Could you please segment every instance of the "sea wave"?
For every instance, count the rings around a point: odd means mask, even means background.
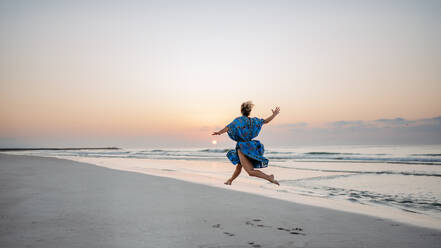
[[[430,156],[439,157],[437,156],[441,157],[441,154],[410,154],[413,156]]]
[[[312,155],[360,155],[360,153],[346,153],[330,152],[307,152],[303,154]]]
[[[441,177],[441,174],[437,173],[421,171],[391,171],[389,170],[371,171],[354,170],[348,169],[341,170],[337,169],[321,169],[311,168],[297,167],[293,167],[286,165],[274,164],[271,166],[287,169],[301,170],[310,171],[324,172],[343,173],[349,173],[347,174],[343,174],[327,176],[309,177],[306,179],[296,179],[299,181],[305,180],[328,179],[333,178],[344,177],[349,176],[355,174],[374,174],[379,175],[383,174],[390,175],[394,175],[417,176]]]
[[[368,190],[360,190],[313,184],[307,184],[293,180],[281,180],[280,183],[287,184],[296,185],[309,192],[315,192],[316,195],[327,198],[342,198],[352,202],[357,202],[363,204],[378,204],[397,207],[403,210],[412,212],[432,210],[433,211],[441,211],[441,203],[439,203],[438,199],[434,199],[432,195],[418,194],[418,195],[402,193],[398,194],[388,194],[376,192]]]
[[[203,152],[218,153],[225,153],[233,149],[201,149],[203,150],[199,150],[199,152]]]
[[[346,151],[318,151],[310,150],[299,151],[294,149],[288,150],[282,150],[273,149],[265,151],[264,155],[271,161],[278,162],[346,162],[369,163],[386,163],[409,164],[441,165],[441,153],[422,152],[418,153],[413,152],[408,154],[402,153],[394,154],[394,149],[386,150],[390,152],[378,152],[370,153]],[[110,150],[82,149],[74,150],[70,149],[62,150],[43,150],[17,151],[17,153],[65,156],[98,157],[107,157],[111,158],[115,157],[126,158],[155,159],[172,159],[201,160],[201,159],[227,161],[226,154],[231,148],[206,148],[204,149],[126,149]]]

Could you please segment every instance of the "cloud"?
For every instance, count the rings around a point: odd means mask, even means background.
[[[415,144],[441,144],[441,116],[438,117],[410,120],[402,118],[385,118],[365,121],[359,120],[343,120],[327,123],[323,126],[319,127],[311,126],[306,123],[301,122],[288,124],[278,125],[277,128],[264,133],[266,139],[275,144],[279,142],[280,145],[323,145],[327,144],[331,145],[340,144]]]
[[[432,125],[436,126],[436,125],[440,126],[441,124],[441,116],[437,117],[431,118],[428,118],[419,120],[420,125]]]
[[[394,118],[385,118],[369,121],[354,120],[352,121],[343,120],[334,122],[327,123],[327,126],[331,128],[389,128],[393,127],[397,128],[402,127],[414,127],[431,126],[435,127],[441,125],[441,116],[437,117],[413,120],[408,120],[400,117]]]
[[[328,123],[328,126],[332,127],[341,128],[352,127],[356,127],[365,126],[365,123],[363,121],[357,120],[355,121],[340,121],[332,122]]]
[[[399,118],[391,119],[379,119],[375,120],[375,122],[390,123],[405,123],[406,121],[405,119],[398,117]]]
[[[383,125],[388,127],[395,126],[409,126],[407,125],[417,122],[415,121],[408,120],[401,118],[397,117],[399,118],[391,119],[378,119],[374,121],[376,124]]]
[[[290,123],[277,125],[276,127],[281,128],[287,128],[291,129],[302,128],[306,128],[308,125],[308,123],[304,122],[299,122],[295,123]]]

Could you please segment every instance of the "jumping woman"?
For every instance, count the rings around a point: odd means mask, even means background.
[[[279,114],[281,108],[277,107],[272,111],[272,115],[265,119],[255,117],[251,118],[249,116],[254,104],[250,101],[248,101],[241,104],[241,110],[242,116],[236,118],[229,124],[221,130],[212,134],[213,135],[220,135],[226,132],[231,139],[237,142],[235,149],[228,151],[227,156],[230,161],[235,165],[237,165],[232,177],[225,182],[226,185],[231,185],[234,179],[236,179],[239,175],[243,167],[247,173],[251,176],[257,177],[268,180],[270,182],[279,185],[279,181],[275,180],[274,175],[268,175],[257,169],[268,167],[268,159],[263,157],[264,147],[258,140],[253,140],[253,138],[257,137],[263,125],[269,123],[273,118]]]

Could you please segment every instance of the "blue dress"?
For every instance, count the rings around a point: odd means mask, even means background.
[[[264,168],[268,166],[268,159],[263,157],[264,151],[264,146],[257,140],[253,140],[253,138],[257,137],[263,125],[264,119],[255,117],[253,118],[249,118],[245,116],[241,116],[234,119],[231,123],[227,125],[228,129],[228,136],[233,140],[237,142],[235,149],[228,151],[227,156],[230,161],[235,165],[241,162],[240,161],[238,155],[238,149],[240,149],[242,153],[248,157],[252,163],[254,168]]]

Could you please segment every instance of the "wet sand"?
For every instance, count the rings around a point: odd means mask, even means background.
[[[441,231],[404,224],[384,219],[284,201],[236,191],[181,181],[174,179],[104,168],[89,164],[60,159],[0,154],[0,247],[438,247],[441,240]]]

